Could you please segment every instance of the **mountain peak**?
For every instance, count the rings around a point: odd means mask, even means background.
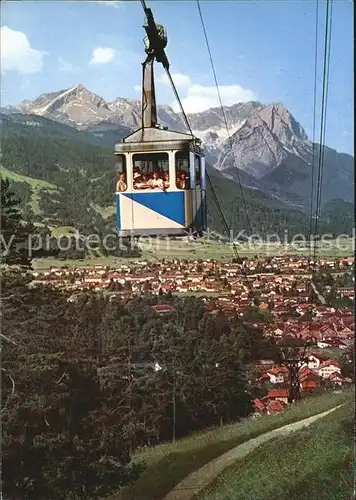
[[[33,101],[25,101],[19,105],[19,109],[24,112],[52,118],[77,126],[87,122],[89,116],[95,124],[106,119],[109,109],[105,100],[101,97],[88,90],[83,84],[80,83],[72,87],[52,93],[43,94]]]
[[[77,85],[68,89],[62,93],[62,97],[69,95],[79,99],[85,102],[89,101],[90,102],[97,102],[98,104],[106,106],[106,101],[100,96],[94,93],[87,89],[84,85],[80,84]]]
[[[295,120],[293,116],[283,104],[279,103],[272,103],[265,106],[260,110],[258,112],[260,116],[268,126],[272,133],[279,137],[282,142],[285,143],[292,142],[296,138],[302,141],[307,141],[308,139],[307,135],[302,126]]]
[[[72,88],[75,89],[83,91],[83,90],[89,92],[87,88],[81,83],[78,84],[74,87]]]

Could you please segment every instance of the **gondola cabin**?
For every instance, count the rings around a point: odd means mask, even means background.
[[[116,200],[117,216],[117,227],[118,235],[124,237],[132,235],[137,236],[145,235],[154,236],[182,236],[190,233],[200,234],[206,229],[205,168],[205,160],[200,148],[199,141],[188,134],[155,128],[145,128],[137,131],[125,138],[122,143],[115,146],[117,173]]]
[[[200,235],[206,228],[206,207],[205,162],[200,140],[190,134],[177,131],[172,131],[158,125],[157,118],[153,67],[154,59],[161,63],[168,72],[169,64],[164,51],[167,41],[166,33],[163,27],[155,24],[151,10],[146,8],[147,24],[144,25],[147,35],[145,40],[147,57],[143,64],[142,89],[142,127],[125,138],[115,146],[116,166],[116,186],[117,232],[120,237],[139,236],[181,236],[189,234]]]

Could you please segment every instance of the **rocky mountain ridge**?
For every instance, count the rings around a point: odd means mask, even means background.
[[[194,134],[202,139],[206,153],[208,162],[228,178],[235,181],[239,180],[247,186],[267,192],[280,199],[301,207],[308,206],[311,190],[312,167],[318,164],[318,147],[314,148],[303,128],[282,104],[274,103],[265,105],[259,102],[246,102],[224,107],[224,115],[220,108],[214,108],[198,113],[187,115]],[[110,101],[106,101],[80,84],[68,89],[41,95],[33,101],[24,101],[18,105],[9,107],[3,111],[9,114],[19,113],[45,117],[70,126],[78,130],[91,132],[95,137],[104,139],[107,135],[114,144],[116,130],[119,141],[124,130],[131,131],[141,126],[141,101],[120,98]],[[339,153],[326,147],[324,153],[323,201],[338,197],[347,201],[352,201],[353,167],[353,158],[349,155]],[[169,106],[158,106],[158,119],[161,124],[173,130],[186,130],[182,118]]]
[[[81,83],[71,88],[41,95],[32,101],[26,100],[17,105],[8,107],[9,112],[19,112],[27,114],[33,114],[50,118],[60,121],[84,130],[102,123],[119,124],[135,129],[141,125],[141,101],[128,99],[119,97],[111,101],[106,101],[101,97],[85,88]],[[225,118],[219,108],[212,108],[199,113],[188,114],[190,124],[194,132],[202,136],[206,135],[211,143],[218,138],[226,139],[227,135],[225,117],[230,135],[239,130],[252,115],[261,113],[267,124],[271,121],[273,127],[274,117],[269,117],[270,109],[274,109],[276,105],[263,105],[258,102],[251,101],[246,103],[240,103],[224,107]],[[172,129],[184,130],[185,126],[180,114],[175,112],[170,106],[158,106],[158,118],[160,123]],[[277,106],[287,118],[288,124],[293,124],[295,132],[299,132],[301,128],[285,108],[281,104]],[[303,135],[306,139],[305,131],[301,131]]]

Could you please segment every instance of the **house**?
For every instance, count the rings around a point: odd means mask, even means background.
[[[278,399],[277,399],[269,402],[268,409],[268,413],[284,411],[285,407],[286,407],[286,403]]]
[[[338,331],[338,336],[343,339],[344,339],[348,338],[351,333],[352,335],[352,330],[350,328],[346,327],[345,327],[340,331]]]
[[[261,282],[258,280],[254,280],[252,283],[253,288],[259,288],[261,286]]]
[[[161,304],[163,305],[157,305],[153,306],[153,309],[159,314],[171,313],[172,311],[172,307],[169,305]]]
[[[255,360],[254,366],[255,370],[259,372],[264,371],[268,369],[272,369],[275,364],[275,361],[271,359],[261,359],[256,361]]]
[[[322,349],[327,348],[346,348],[346,345],[341,341],[337,339],[333,338],[332,339],[328,338],[324,340],[317,341],[317,347]]]
[[[284,382],[284,374],[282,370],[278,368],[273,368],[269,370],[268,370],[266,374],[268,377],[270,383],[275,384],[280,384]]]
[[[309,380],[307,379],[300,383],[301,391],[306,392],[312,392],[316,390],[316,389],[320,387],[320,382],[315,380]]]
[[[268,393],[266,399],[271,400],[279,400],[287,404],[288,404],[288,401],[289,393],[288,389],[272,389],[268,391]]]
[[[308,362],[303,364],[302,367],[306,366],[311,369],[315,370],[319,369],[320,365],[327,360],[326,359],[325,357],[318,354],[312,353],[307,353],[308,361]]]
[[[301,389],[302,391],[306,392],[311,392],[320,387],[320,378],[318,374],[314,371],[306,367],[303,367],[299,372],[299,378]]]
[[[267,407],[259,398],[255,398],[253,402],[255,410],[260,413],[263,414],[267,414]]]
[[[326,380],[331,383],[337,385],[342,385],[344,381],[344,379],[340,373],[335,372],[330,375],[329,375]]]
[[[341,375],[341,367],[340,363],[334,360],[327,360],[319,366],[318,371],[319,375],[324,379],[327,379],[331,374],[336,372]]]
[[[320,332],[322,334],[322,338],[334,337],[332,336],[334,336],[336,332],[328,325],[323,325],[325,326],[321,327]]]
[[[284,332],[279,328],[278,328],[274,330],[274,336],[280,338],[282,337]]]

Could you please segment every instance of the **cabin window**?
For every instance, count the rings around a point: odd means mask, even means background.
[[[194,158],[195,180],[195,184],[197,188],[200,188],[201,186],[201,166],[200,157],[197,155],[196,154]]]
[[[177,152],[175,155],[175,161],[176,183],[176,187],[179,189],[189,189],[189,153],[181,152]]]
[[[127,179],[126,160],[126,156],[124,155],[116,155],[116,192],[122,192],[127,190]]]
[[[133,154],[133,188],[136,190],[164,190],[169,188],[169,158],[168,153],[150,153],[146,154]]]

